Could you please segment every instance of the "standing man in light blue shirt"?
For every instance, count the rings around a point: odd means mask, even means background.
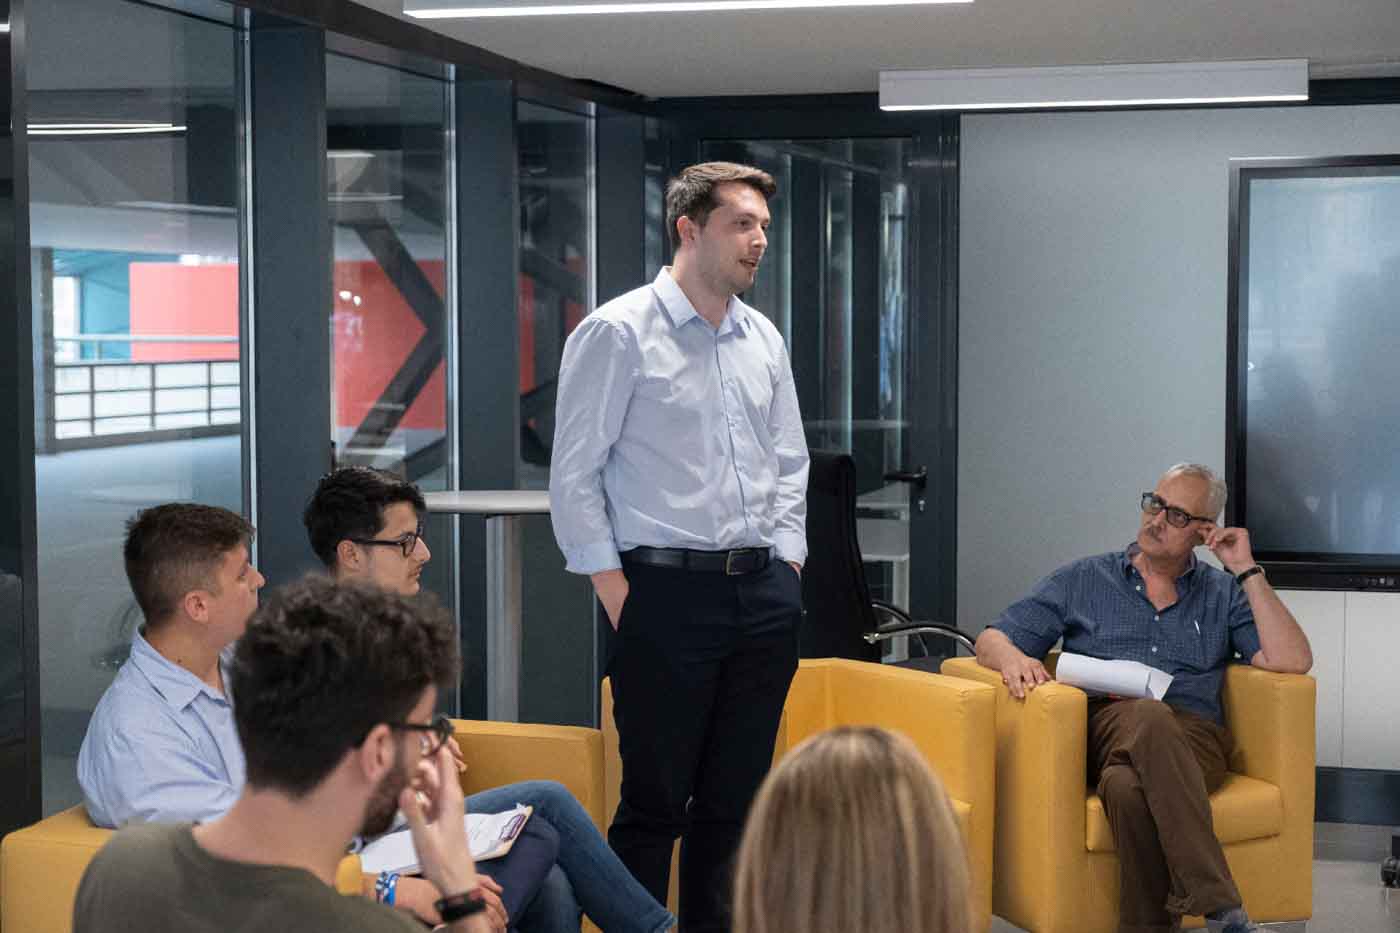
[[[588,575],[617,636],[609,663],[623,772],[620,804],[608,836],[614,851],[659,901],[666,899],[672,845],[681,837],[680,926],[689,933],[727,930],[727,873],[749,805],[769,767],[783,704],[797,665],[808,457],[788,354],[777,328],[736,296],[751,288],[765,249],[774,180],[756,168],[728,163],[707,163],[686,168],[667,188],[667,223],[675,261],[652,282],[596,309],[568,339],[561,362],[550,491],[554,530],[570,571]]]
[[[202,822],[223,814],[237,798],[245,781],[245,765],[226,689],[226,663],[230,649],[256,609],[264,577],[250,564],[249,545],[254,529],[244,518],[223,508],[177,502],[143,510],[128,525],[124,551],[126,574],[146,622],[134,636],[130,657],[98,703],[79,752],[78,775],[89,814],[97,825],[117,828],[132,822]]]

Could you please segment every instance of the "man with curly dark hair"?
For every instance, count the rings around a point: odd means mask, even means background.
[[[424,873],[445,895],[435,906],[453,933],[486,933],[485,904],[460,816],[463,804],[444,721],[433,717],[438,690],[452,683],[458,669],[454,628],[441,608],[408,601],[373,586],[338,585],[321,577],[286,586],[249,624],[231,664],[231,685],[237,730],[247,760],[247,781],[232,808],[212,823],[132,826],[119,832],[91,862],[80,885],[74,910],[74,932],[137,933],[292,930],[403,933],[420,928],[404,914],[359,898],[340,897],[333,887],[338,864],[352,836],[384,829],[400,807],[406,815]]]

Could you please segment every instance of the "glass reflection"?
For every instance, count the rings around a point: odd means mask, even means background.
[[[92,708],[125,658],[138,615],[120,560],[125,521],[137,510],[167,500],[193,500],[243,511],[239,366],[240,293],[237,33],[229,26],[144,5],[113,0],[49,0],[28,6],[29,159],[35,359],[37,511],[45,813],[79,800],[73,763]]]

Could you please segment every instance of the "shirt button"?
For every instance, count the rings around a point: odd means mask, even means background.
[[[1154,615],[1154,621],[1160,621],[1160,615]]]
[[[1156,645],[1152,646],[1151,645],[1151,649],[1152,653],[1157,653],[1158,649]]]
[[[1135,587],[1136,591],[1140,592],[1141,591],[1141,587],[1140,585]]]

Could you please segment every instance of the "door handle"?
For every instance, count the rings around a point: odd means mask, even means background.
[[[919,513],[924,513],[926,506],[926,500],[925,493],[927,485],[928,472],[926,466],[920,466],[914,471],[896,471],[886,472],[883,477],[886,482],[899,482],[906,483],[914,487],[916,491],[914,499],[915,507]]]
[[[915,471],[894,471],[885,473],[883,479],[888,482],[903,482],[915,486],[918,490],[923,491],[927,485],[928,472],[926,467],[921,466]]]

